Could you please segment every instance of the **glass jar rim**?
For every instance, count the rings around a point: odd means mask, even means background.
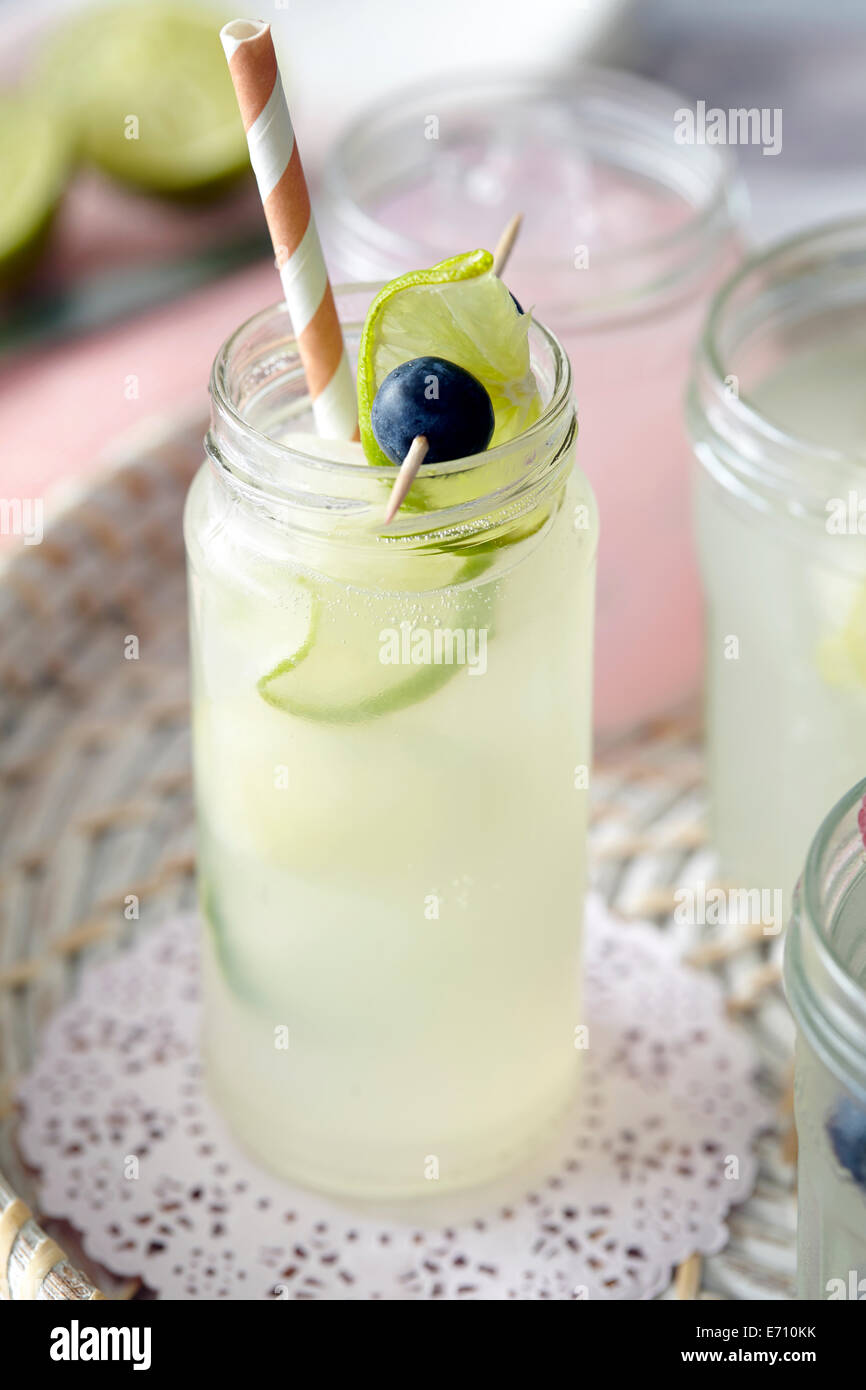
[[[859,215],[829,222],[786,238],[748,257],[717,291],[711,303],[695,353],[688,408],[696,441],[701,442],[701,421],[709,424],[717,454],[725,455],[731,473],[747,484],[750,480],[770,486],[788,495],[800,485],[803,504],[825,518],[829,491],[861,483],[866,454],[852,453],[800,436],[774,421],[728,386],[731,374],[723,343],[724,335],[743,298],[752,303],[761,301],[759,293],[748,299],[749,288],[759,288],[767,272],[784,271],[786,266],[795,273],[799,265],[816,265],[820,254],[840,255],[853,244],[860,247],[866,269],[866,217]],[[766,323],[762,315],[754,314],[754,323]]]
[[[845,794],[834,806],[821,824],[808,852],[803,875],[803,903],[818,933],[822,947],[827,951],[833,970],[861,1000],[866,1008],[866,988],[853,977],[821,925],[823,915],[820,900],[820,887],[822,860],[830,838],[837,827],[866,797],[866,777]]]
[[[844,894],[828,911],[823,899],[826,870],[825,857],[835,834],[866,797],[866,777],[847,792],[826,815],[812,841],[795,895],[794,911],[785,946],[785,978],[788,1000],[801,1028],[834,1069],[856,1074],[861,1089],[866,1097],[866,1056],[861,1045],[866,1031],[866,988],[851,972],[829,930]],[[862,837],[858,829],[857,848],[862,849]]]
[[[374,483],[392,485],[399,471],[398,466],[363,465],[321,457],[275,439],[250,422],[236,404],[227,382],[233,351],[270,322],[284,320],[287,331],[278,338],[282,352],[296,345],[286,302],[280,300],[251,315],[224,340],[213,361],[210,384],[214,420],[205,442],[208,456],[228,470],[241,493],[257,503],[314,511],[341,511],[347,520],[380,514],[372,500]],[[550,452],[550,438],[558,434],[563,445],[577,428],[572,397],[572,374],[568,357],[555,335],[534,318],[529,329],[549,351],[555,369],[551,392],[537,419],[517,436],[474,456],[424,466],[425,481],[472,473],[481,468],[492,476],[518,451],[533,458]],[[426,512],[401,511],[388,528],[389,539],[409,539],[421,524],[425,535],[467,524],[492,511],[518,505],[521,497],[533,496],[539,485],[548,481],[551,469],[542,462],[537,468],[523,468],[510,484],[450,506]],[[249,452],[226,447],[216,437],[216,423],[232,437],[253,441],[257,454],[276,466],[279,484],[252,460]],[[364,282],[334,287],[336,303],[356,294],[372,297],[382,285]],[[299,359],[290,374],[293,379],[304,381]],[[367,496],[353,498],[359,483]],[[360,323],[344,324],[344,328],[360,327]],[[381,503],[382,489],[376,495]]]
[[[632,115],[645,145],[648,138],[647,115],[671,118],[673,110],[689,106],[686,98],[672,89],[638,75],[587,62],[568,74],[537,68],[518,67],[445,75],[399,89],[384,100],[368,105],[338,137],[326,161],[323,176],[325,195],[337,221],[354,240],[384,242],[399,259],[424,264],[441,257],[442,247],[391,231],[361,206],[350,191],[350,170],[355,166],[357,142],[378,125],[396,126],[412,108],[426,111],[432,92],[447,98],[496,98],[516,87],[575,109],[583,102],[597,122],[600,114],[591,107],[604,96],[611,97],[620,122],[624,113]],[[701,149],[701,175],[694,160],[691,182],[692,196],[687,196],[681,183],[639,171],[658,185],[681,195],[690,212],[681,225],[667,233],[649,236],[612,251],[594,252],[593,266],[637,264],[661,254],[677,265],[677,280],[689,279],[697,260],[702,266],[707,260],[707,244],[728,233],[738,220],[738,208],[746,198],[731,152],[723,145],[679,146],[676,167],[685,175],[684,149]],[[561,261],[540,255],[534,260],[542,270],[561,267]],[[671,128],[670,147],[675,147]]]

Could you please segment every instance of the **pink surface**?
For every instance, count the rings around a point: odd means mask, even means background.
[[[2,493],[8,497],[49,497],[45,525],[50,524],[50,493],[57,484],[96,472],[100,465],[100,454],[114,438],[154,414],[200,408],[204,417],[208,408],[208,381],[212,360],[221,342],[244,318],[280,296],[273,265],[265,262],[126,323],[54,348],[28,354],[4,370],[0,382],[0,437],[2,441]]]
[[[4,445],[0,459],[0,492],[4,497],[49,498],[45,523],[50,524],[51,494],[58,484],[85,477],[100,468],[100,454],[115,437],[155,414],[207,407],[207,386],[211,362],[221,341],[249,313],[280,296],[279,284],[271,263],[265,262],[179,299],[92,334],[28,352],[0,366],[0,428]],[[98,275],[195,256],[203,248],[244,236],[261,228],[261,206],[251,177],[215,203],[195,204],[169,202],[128,191],[89,171],[80,171],[67,192],[32,285],[41,290],[54,291]],[[17,544],[16,538],[0,535],[0,547]]]
[[[145,196],[112,183],[97,172],[86,169],[78,172],[66,193],[54,229],[50,250],[38,272],[41,283],[63,282],[75,277],[132,265],[155,264],[183,256],[192,256],[218,241],[226,241],[263,228],[261,206],[252,176],[235,185],[229,194],[215,202],[177,202]]]
[[[683,402],[690,365],[690,355],[706,306],[706,295],[686,301],[677,311],[632,322],[616,330],[562,334],[573,367],[579,419],[578,460],[592,484],[599,506],[600,536],[597,578],[594,713],[596,730],[614,732],[660,714],[684,701],[699,688],[702,654],[702,609],[699,579],[692,535],[690,475],[693,459],[683,420]]]

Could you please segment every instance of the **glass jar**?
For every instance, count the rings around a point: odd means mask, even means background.
[[[555,339],[537,323],[531,329],[532,364],[545,404],[539,421],[517,438],[470,459],[426,467],[396,521],[383,533],[381,516],[397,470],[358,465],[358,446],[313,437],[305,385],[283,304],[258,314],[228,340],[214,363],[208,460],[191,487],[185,518],[191,594],[195,772],[205,967],[204,1052],[209,1090],[244,1144],[278,1174],[335,1192],[394,1196],[467,1185],[511,1165],[553,1128],[569,1103],[575,1078],[587,783],[596,512],[590,488],[574,467],[576,427],[568,362]],[[338,292],[338,306],[353,359],[371,292],[370,287]]]
[[[510,289],[557,333],[572,361],[581,421],[581,463],[596,493],[603,522],[599,561],[595,727],[615,732],[666,710],[697,691],[700,666],[700,593],[691,540],[689,485],[690,452],[682,421],[682,404],[692,349],[712,293],[739,258],[735,227],[743,202],[726,149],[675,143],[675,113],[687,105],[680,96],[629,75],[589,67],[566,79],[528,73],[421,84],[360,116],[326,161],[320,222],[331,262],[347,278],[391,277],[480,245],[491,247],[515,211],[525,219],[506,274]]]
[[[798,1181],[799,1190],[798,1275],[800,1297],[811,1300],[866,1299],[866,843],[866,779],[846,795],[828,815],[812,843],[795,897],[793,919],[786,939],[785,978],[787,996],[798,1026],[795,1101],[799,1148]]]
[[[812,835],[814,807],[832,805],[851,782],[851,768],[866,765],[866,509],[857,507],[866,481],[862,402],[866,357],[866,220],[833,225],[792,240],[752,260],[723,288],[714,304],[697,355],[687,409],[697,457],[696,525],[706,601],[708,746],[713,835],[726,877],[740,884],[791,892]]]

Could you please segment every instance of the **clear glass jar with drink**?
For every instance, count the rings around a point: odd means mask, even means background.
[[[530,331],[532,369],[541,394],[541,414],[522,434],[475,457],[426,467],[397,521],[384,532],[380,520],[396,470],[357,464],[357,446],[312,437],[306,389],[284,305],[260,313],[229,338],[214,364],[208,460],[192,485],[185,516],[191,591],[195,765],[205,948],[205,1064],[210,1089],[244,1144],[279,1174],[336,1192],[393,1196],[462,1186],[508,1167],[541,1140],[568,1106],[575,1080],[590,701],[596,513],[590,488],[574,466],[576,430],[568,362],[555,339],[536,323]],[[370,292],[358,289],[337,295],[347,345],[354,358]]]
[[[846,794],[825,819],[812,843],[795,897],[793,920],[787,935],[785,962],[786,992],[798,1025],[795,1100],[799,1148],[798,1207],[798,1279],[801,1298],[862,1301],[866,1296],[866,779]]]
[[[707,612],[707,710],[713,833],[726,878],[745,885],[791,892],[814,830],[814,807],[832,805],[851,783],[851,768],[866,766],[866,444],[862,389],[866,370],[866,220],[833,225],[785,243],[747,264],[718,295],[698,351],[688,410],[697,459],[696,519]]]
[[[742,199],[726,149],[675,142],[675,113],[687,105],[682,97],[629,75],[588,68],[566,79],[526,74],[426,83],[363,114],[329,156],[322,193],[321,222],[331,261],[348,278],[388,277],[447,255],[455,244],[489,245],[514,210],[524,212],[523,228],[509,268],[509,283],[520,301],[556,331],[573,363],[581,421],[581,463],[598,498],[603,527],[599,564],[595,718],[597,729],[619,730],[672,707],[698,689],[700,665],[700,593],[691,541],[688,443],[682,423],[682,402],[693,345],[712,293],[738,259],[737,225]]]

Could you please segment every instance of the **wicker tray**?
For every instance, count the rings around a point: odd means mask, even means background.
[[[83,964],[117,950],[168,913],[193,906],[193,827],[189,767],[185,589],[180,521],[184,492],[201,457],[202,424],[158,428],[117,459],[105,477],[50,525],[43,543],[14,556],[0,582],[0,784],[0,1296],[68,1300],[148,1296],[139,1283],[121,1283],[83,1258],[74,1231],[38,1218],[37,1182],[16,1151],[15,1084],[30,1064],[41,1025],[73,989]],[[751,1200],[731,1215],[729,1246],[716,1258],[689,1260],[677,1270],[668,1297],[785,1298],[793,1296],[795,1207],[789,1094],[791,1027],[779,987],[778,942],[746,931],[717,946],[701,942],[702,931],[673,924],[674,884],[714,875],[703,826],[702,764],[697,719],[689,716],[645,728],[639,737],[602,749],[595,772],[591,840],[595,884],[624,917],[646,917],[681,935],[683,950],[720,974],[734,1010],[754,1032],[769,1093],[780,1099],[778,1132],[763,1140],[759,1184]],[[140,901],[139,921],[124,918],[125,898],[134,893]],[[123,639],[132,633],[139,638],[139,658],[126,660]]]

